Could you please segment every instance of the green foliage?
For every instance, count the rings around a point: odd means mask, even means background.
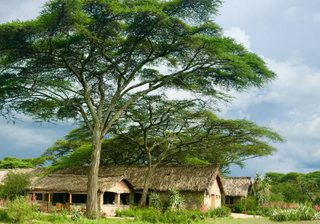
[[[113,115],[112,123],[117,120],[117,111],[123,111],[122,106],[133,103],[140,97],[158,89],[176,88],[211,96],[217,99],[222,99],[225,95],[218,90],[222,86],[238,90],[254,86],[259,86],[276,76],[266,66],[263,60],[255,54],[249,52],[241,45],[236,43],[233,39],[224,37],[220,27],[211,21],[211,17],[216,13],[221,1],[217,0],[149,1],[114,1],[50,0],[37,20],[7,23],[0,26],[0,44],[1,48],[0,67],[0,97],[7,100],[0,100],[0,108],[3,113],[15,111],[31,115],[36,119],[49,120],[70,118],[86,122],[88,126],[93,127],[89,121],[95,122],[95,115],[106,117]],[[166,74],[156,66],[164,63],[173,74]],[[146,91],[141,91],[141,86],[149,86]]]
[[[149,196],[149,206],[158,210],[162,210],[163,208],[162,201],[161,203],[160,195],[158,193],[154,192],[152,192]]]
[[[306,204],[302,204],[296,209],[275,209],[270,215],[270,219],[276,221],[298,221],[311,220],[316,219],[316,213],[315,211],[310,205]]]
[[[10,219],[9,219],[7,211],[4,209],[0,209],[0,221],[2,222],[9,223],[10,221]]]
[[[77,221],[84,217],[84,212],[79,208],[73,208],[70,213],[71,217],[71,219]]]
[[[30,178],[29,174],[9,172],[3,181],[3,183],[0,187],[0,194],[1,198],[5,198],[8,199],[13,200],[17,197],[26,195],[26,189],[30,184]]]
[[[199,220],[203,220],[205,218],[205,214],[201,213],[200,211],[192,210],[168,210],[164,212],[162,212],[156,209],[152,208],[144,208],[146,209],[138,208],[130,208],[130,209],[122,211],[118,211],[116,212],[116,216],[121,217],[135,217],[135,219],[152,223],[192,223]]]
[[[264,177],[258,174],[256,174],[256,177],[254,183],[252,187],[252,192],[254,197],[259,205],[261,205],[269,201],[270,193],[270,180],[268,177]]]
[[[10,157],[6,157],[2,160],[0,160],[0,169],[6,169],[23,168],[34,168],[35,166],[35,164],[33,164],[31,159],[21,159]]]
[[[172,188],[169,192],[169,208],[176,210],[174,209],[180,210],[183,206],[184,201],[183,197],[177,190],[173,189]]]
[[[257,201],[254,197],[250,196],[247,197],[242,199],[238,201],[234,204],[233,211],[237,213],[246,213],[250,211],[256,211],[259,206],[258,205]]]
[[[20,196],[18,197],[12,201],[9,202],[7,206],[7,213],[8,217],[12,222],[17,223],[21,223],[32,219],[36,216],[37,208],[28,201],[26,197],[22,196]]]
[[[285,174],[279,173],[267,173],[266,175],[271,181],[271,190],[272,194],[278,195],[278,197],[282,197],[285,202],[299,202],[301,203],[310,202],[317,205],[317,200],[320,196],[320,171],[315,172],[307,173],[308,174],[298,173],[293,173],[295,172]]]
[[[219,217],[220,218],[225,217],[229,217],[231,214],[231,209],[227,207],[223,206],[222,207],[208,210],[205,214],[207,218],[208,217],[213,218]]]

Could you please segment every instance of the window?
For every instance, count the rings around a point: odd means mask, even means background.
[[[124,194],[120,194],[120,200],[122,205],[128,205],[130,201],[130,194],[126,193],[122,193]]]
[[[53,193],[52,198],[52,200],[53,204],[58,203],[67,203],[69,200],[69,194],[67,193]]]
[[[44,200],[43,199],[43,194],[41,193],[36,193],[35,196],[35,200],[40,201]]]
[[[104,192],[103,199],[103,204],[117,204],[115,203],[116,193],[110,192]]]
[[[140,193],[135,193],[134,196],[134,202],[135,204],[139,204],[141,200],[142,196],[142,194]]]
[[[79,204],[85,204],[87,201],[87,195],[85,194],[72,194],[72,203]]]
[[[233,198],[234,197],[226,196],[225,199],[225,203],[230,205],[234,203]]]

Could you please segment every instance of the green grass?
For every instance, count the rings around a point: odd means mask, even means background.
[[[266,218],[255,218],[241,219],[223,218],[222,219],[208,220],[201,222],[203,224],[278,224],[276,223],[283,224],[318,224],[320,223],[319,219],[318,221],[300,221],[292,222],[294,221],[284,222],[279,222],[271,221]],[[200,224],[200,222],[198,223]]]
[[[195,223],[198,224],[274,224],[278,223],[283,224],[319,224],[320,222],[320,221],[312,221],[282,222],[277,222],[271,221],[265,218],[241,219],[223,218],[219,218],[217,219],[208,219],[204,221],[200,221]],[[151,223],[141,221],[137,221],[130,219],[120,219],[100,218],[102,219],[92,220],[83,219],[76,222],[72,222],[69,220],[61,221],[57,221],[53,223],[65,224],[70,223],[70,224],[74,223],[83,224],[149,224]],[[52,223],[54,222],[44,221],[35,221],[31,223],[43,224],[47,224]]]

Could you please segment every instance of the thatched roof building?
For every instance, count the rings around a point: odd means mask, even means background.
[[[166,166],[166,167],[157,167],[151,177],[149,188],[150,190],[157,191],[164,196],[168,196],[167,191],[174,189],[185,194],[186,207],[194,208],[204,206],[208,208],[216,208],[221,206],[221,196],[223,193],[223,185],[217,168],[210,166]],[[147,172],[147,167],[130,167],[118,166],[116,167],[103,167],[99,169],[98,188],[99,207],[101,212],[109,215],[113,215],[117,209],[126,209],[132,203],[139,203]],[[29,188],[29,194],[32,200],[36,200],[39,203],[46,206],[43,210],[48,210],[51,204],[59,205],[64,204],[69,208],[73,206],[82,206],[86,203],[87,180],[87,168],[79,169],[68,169],[50,174],[34,177]]]
[[[194,191],[198,192],[208,190],[212,187],[212,184],[219,175],[218,181],[223,189],[219,174],[218,169],[212,166],[166,166],[157,168],[152,176],[150,184],[150,189],[158,191],[167,191],[171,189],[175,189],[179,191]],[[139,190],[143,189],[144,180],[147,169],[146,167],[130,167],[118,166],[116,167],[106,167],[100,168],[99,175],[99,182],[110,182],[123,179],[127,180],[135,190]],[[53,182],[51,188],[56,187],[60,189],[64,188],[64,186],[59,186],[58,182],[63,182],[65,183],[60,185],[74,185],[74,183],[82,183],[81,190],[84,190],[86,181],[86,169],[70,169],[68,170],[60,171],[59,174],[55,174],[43,177],[44,178],[43,183],[39,181],[35,182],[34,185],[39,184],[44,187],[45,183]],[[70,179],[65,181],[63,179],[57,180],[60,178]]]
[[[224,179],[223,183],[224,191],[226,196],[239,197],[246,197],[248,194],[253,183],[253,181],[251,177],[228,177]]]

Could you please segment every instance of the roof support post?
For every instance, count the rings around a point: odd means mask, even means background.
[[[103,200],[104,192],[100,192],[99,194],[98,192],[98,200],[99,198],[98,202],[99,206],[98,208],[100,211],[103,206]]]
[[[48,193],[48,212],[50,212],[51,208],[51,193]]]
[[[69,193],[69,203],[68,210],[71,211],[72,199],[72,193]]]
[[[120,193],[117,193],[116,198],[116,200],[115,201],[117,206],[121,206],[120,205],[121,200]]]

